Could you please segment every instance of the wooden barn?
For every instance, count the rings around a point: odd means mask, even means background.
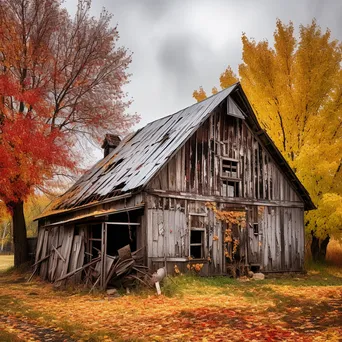
[[[101,259],[98,266],[103,287],[112,260],[123,246],[130,245],[132,251],[141,251],[144,264],[153,270],[166,266],[168,271],[193,269],[203,275],[218,275],[232,273],[233,265],[238,265],[234,272],[248,268],[255,271],[270,272],[290,272],[303,270],[304,256],[304,211],[316,208],[307,192],[272,141],[260,126],[241,86],[237,83],[201,102],[150,123],[121,140],[117,137],[107,135],[103,145],[105,156],[76,182],[68,191],[54,202],[39,218],[39,231],[36,258],[38,270],[42,277],[54,281],[92,261]]]

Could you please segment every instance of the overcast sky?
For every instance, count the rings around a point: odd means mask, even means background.
[[[297,31],[300,24],[309,24],[314,17],[323,30],[330,28],[333,37],[342,41],[342,0],[321,1],[315,0],[255,1],[251,0],[229,1],[218,1],[154,0],[97,0],[92,2],[92,14],[98,16],[103,7],[113,14],[113,26],[118,24],[121,45],[133,52],[133,61],[128,72],[133,73],[126,90],[134,102],[128,111],[140,114],[142,119],[136,128],[140,127],[153,120],[173,113],[194,103],[191,92],[201,86],[209,92],[213,86],[219,87],[219,76],[229,64],[235,72],[241,60],[241,35],[244,31],[249,38],[273,40],[273,34],[277,17],[286,23],[292,20]],[[70,14],[75,13],[78,0],[68,0],[64,3]],[[100,149],[95,155],[101,157]]]

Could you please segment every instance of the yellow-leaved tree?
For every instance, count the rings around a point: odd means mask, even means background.
[[[298,39],[296,39],[292,21],[287,25],[277,20],[273,47],[266,41],[257,41],[247,38],[246,34],[242,35],[243,50],[242,55],[243,63],[239,65],[239,75],[242,86],[262,126],[268,133],[311,195],[317,209],[306,213],[305,224],[307,234],[312,236],[311,249],[314,260],[324,259],[330,237],[341,238],[342,230],[342,71],[341,67],[342,55],[342,47],[340,42],[331,38],[331,32],[327,30],[323,32],[314,19],[309,26],[300,26]],[[220,85],[223,90],[239,80],[229,66],[226,71],[221,74]],[[202,87],[193,93],[193,97],[199,101],[207,96]]]

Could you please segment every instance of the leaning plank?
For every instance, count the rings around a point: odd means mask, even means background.
[[[46,230],[44,232],[44,237],[43,241],[42,252],[41,256],[42,258],[49,254],[48,242],[49,236],[49,232],[50,231]],[[41,264],[40,269],[40,275],[43,280],[45,280],[47,277],[48,267],[48,263],[49,262],[45,261]]]
[[[55,253],[52,247],[53,246],[58,246],[59,231],[59,227],[58,226],[51,228],[51,241],[49,241],[49,245],[51,246],[50,252],[51,250],[51,255],[48,262],[48,279],[51,283],[54,279],[53,278],[57,261],[58,256],[56,252]]]
[[[48,255],[42,258],[36,262],[31,266],[36,266],[50,257],[51,254],[48,254]]]
[[[63,261],[63,262],[67,261],[65,259],[60,253],[57,248],[53,245],[52,246],[53,250],[56,252],[60,259],[64,260]]]
[[[80,248],[77,259],[76,264],[76,268],[82,267],[84,263],[85,245],[84,241],[85,241],[84,237],[85,236],[80,234],[81,239],[80,240]],[[75,276],[75,282],[77,283],[81,281],[81,273],[80,273]]]
[[[73,245],[71,250],[69,266],[69,272],[71,272],[83,265],[79,265],[77,268],[77,263],[79,255],[81,249],[82,237],[79,235],[75,235],[74,238]],[[76,279],[72,279],[75,281],[76,283]]]
[[[56,283],[65,279],[79,272],[96,263],[99,261],[100,261],[101,257],[97,257],[90,262],[83,266],[73,271],[66,274],[59,278],[55,281]]]
[[[55,278],[59,278],[65,274],[69,273],[68,272],[69,261],[73,238],[74,227],[72,226],[64,226],[62,230],[61,229],[61,234],[63,234],[62,241],[62,246],[60,251],[61,255],[65,256],[65,263],[63,260],[59,259],[57,263],[57,266],[55,274]]]
[[[43,229],[39,229],[37,245],[36,250],[35,260],[36,262],[38,261],[40,256],[43,243],[44,234],[45,230]]]
[[[43,258],[39,260],[33,265],[34,269],[32,273],[27,282],[30,282],[34,275],[37,271],[38,269],[38,265],[42,262],[49,258],[51,254],[48,255]]]

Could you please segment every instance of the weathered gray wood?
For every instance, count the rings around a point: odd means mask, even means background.
[[[55,283],[57,283],[74,275],[79,272],[80,272],[88,267],[93,265],[99,262],[101,258],[99,257],[96,258],[92,260],[92,261],[77,269],[64,275],[59,278],[56,279]]]
[[[64,257],[65,261],[61,260],[63,259],[58,259],[55,275],[55,279],[59,278],[64,275],[68,273],[68,267],[71,249],[73,240],[74,226],[70,225],[68,226],[61,227],[60,236],[61,240],[60,241],[61,245],[60,254]]]
[[[49,247],[48,243],[49,235],[49,230],[45,229],[44,232],[44,236],[42,244],[41,253],[41,258],[43,258],[51,253],[48,252]],[[40,266],[40,276],[42,279],[46,279],[47,278],[48,266],[48,261],[47,259],[43,261]]]
[[[101,254],[100,277],[100,288],[103,289],[104,289],[105,284],[106,280],[107,258],[106,259],[107,251],[107,225],[106,223],[102,223],[101,234],[101,240],[102,238],[101,245]]]
[[[36,262],[40,259],[42,246],[44,237],[44,230],[45,229],[41,228],[38,230],[37,245],[36,249],[35,260]]]
[[[72,250],[71,248],[70,256],[68,272],[72,272],[75,270],[80,267],[79,262],[81,250],[83,243],[83,236],[79,235],[75,235],[73,241]],[[74,282],[76,283],[81,280],[79,278],[73,278]]]

